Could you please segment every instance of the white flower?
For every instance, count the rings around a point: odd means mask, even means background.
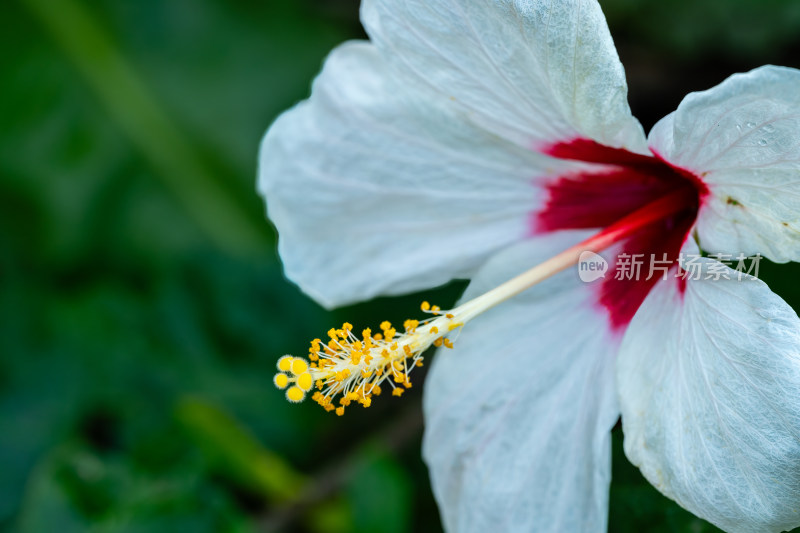
[[[325,307],[431,287],[455,278],[473,278],[464,299],[473,298],[601,230],[607,253],[667,255],[675,273],[679,253],[696,251],[759,254],[776,262],[800,260],[800,71],[769,66],[733,76],[712,90],[688,95],[677,110],[660,121],[647,138],[628,108],[626,79],[596,0],[363,0],[362,19],[372,41],[346,43],[331,53],[307,100],[281,116],[266,134],[261,151],[259,186],[280,236],[279,247],[287,275]],[[780,531],[800,525],[800,321],[792,309],[759,280],[716,279],[614,280],[583,284],[570,269],[480,315],[464,328],[453,350],[438,354],[425,387],[426,432],[423,451],[448,531],[602,532],[606,530],[610,463],[610,430],[621,413],[627,456],[659,490],[689,510],[728,531]],[[397,337],[414,349],[413,359],[434,340],[433,324],[458,326],[440,316]],[[617,236],[607,228],[666,199],[670,207],[656,217]],[[304,365],[285,358],[277,385],[312,386]],[[360,342],[344,327],[335,364],[355,356],[366,375]],[[343,370],[329,381],[347,395],[360,381]]]

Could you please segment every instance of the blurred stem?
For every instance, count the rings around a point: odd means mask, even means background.
[[[181,400],[177,405],[176,416],[192,437],[194,442],[212,464],[221,468],[240,482],[251,487],[260,493],[270,503],[291,501],[300,494],[307,482],[306,478],[295,470],[283,457],[265,448],[236,420],[219,408],[199,398],[188,397]]]
[[[116,48],[97,20],[87,8],[77,0],[20,0],[39,20],[77,67],[106,108],[135,145],[145,154],[161,178],[177,197],[200,228],[221,248],[233,253],[247,253],[262,249],[267,242],[266,223],[260,224],[237,204],[230,192],[221,186],[206,169],[201,160],[170,119],[135,71]]]
[[[185,397],[177,403],[175,417],[187,431],[192,441],[203,454],[212,466],[258,492],[270,506],[269,514],[258,519],[258,529],[267,533],[289,530],[295,522],[302,520],[311,531],[334,531],[338,528],[325,526],[327,520],[347,511],[342,502],[333,498],[350,479],[365,456],[365,450],[376,447],[386,453],[395,453],[416,439],[422,430],[421,406],[418,401],[410,406],[387,426],[369,435],[345,456],[341,457],[309,478],[296,471],[286,459],[266,448],[238,421],[221,409],[198,397]]]
[[[358,464],[362,462],[367,448],[374,447],[390,454],[398,452],[416,439],[421,432],[423,426],[420,403],[416,402],[408,407],[387,426],[369,436],[346,455],[319,472],[307,483],[302,491],[289,501],[273,509],[258,522],[259,530],[267,533],[290,530],[293,524],[307,515],[311,509],[316,508],[349,481]]]

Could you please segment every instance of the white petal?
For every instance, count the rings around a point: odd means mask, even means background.
[[[687,281],[683,295],[676,280],[660,281],[645,301],[628,328],[618,358],[618,382],[626,455],[655,487],[693,513],[730,532],[775,532],[800,526],[800,321],[794,311],[762,282],[748,276],[737,282],[734,271],[727,269],[732,279]],[[711,274],[712,260],[704,259],[705,277]]]
[[[466,325],[453,350],[439,349],[424,387],[426,426],[422,452],[431,472],[433,487],[447,532],[469,532],[606,533],[610,474],[610,431],[617,419],[612,359],[619,342],[609,334],[605,312],[597,308],[592,286],[579,282],[576,270],[570,269],[510,300]],[[518,245],[492,259],[471,284],[464,298],[474,297],[578,241],[557,233]]]
[[[675,112],[667,116],[654,127],[649,140],[651,146],[671,163],[689,170],[700,176],[711,190],[699,214],[698,229],[702,248],[716,252],[761,254],[775,261],[782,262],[800,260],[800,71],[788,68],[765,66],[747,73],[734,75],[715,88],[687,96]]]
[[[641,126],[632,116],[627,101],[627,83],[603,14],[596,0],[502,0],[471,2],[456,0],[363,0],[362,20],[372,40],[406,83],[435,94],[449,96],[451,106],[470,120],[501,136],[527,147],[580,138],[589,138],[606,145],[644,153],[646,147]]]
[[[313,86],[312,97],[281,116],[264,137],[260,157],[259,189],[266,198],[269,214],[278,229],[280,251],[288,277],[323,305],[334,306],[382,294],[397,294],[440,284],[453,278],[469,276],[494,251],[520,239],[531,231],[530,214],[539,207],[535,180],[563,170],[567,164],[518,147],[469,124],[458,121],[431,98],[415,99],[388,79],[386,66],[374,48],[367,43],[348,43],[333,51]]]

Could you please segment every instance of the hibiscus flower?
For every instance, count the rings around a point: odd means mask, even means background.
[[[351,401],[367,405],[387,382],[398,396],[409,383],[408,373],[429,345],[446,345],[435,358],[426,382],[424,455],[447,531],[606,531],[610,471],[610,431],[621,415],[626,455],[658,490],[695,514],[728,531],[779,531],[800,526],[800,322],[794,311],[765,284],[704,256],[697,261],[704,270],[698,277],[681,276],[680,253],[759,254],[779,263],[800,260],[800,71],[770,66],[733,76],[711,90],[691,94],[646,136],[628,107],[626,80],[602,13],[596,0],[506,0],[461,2],[454,0],[363,0],[361,16],[371,41],[344,43],[330,54],[309,98],[281,116],[268,131],[261,146],[259,186],[279,235],[279,249],[287,276],[325,307],[432,287],[456,278],[471,278],[463,304],[446,313],[423,304],[431,319],[406,322],[403,334],[386,322],[378,334],[354,335],[349,323],[312,343],[309,360],[283,357],[275,383],[297,402],[316,385],[315,400],[339,414]],[[671,275],[632,279],[614,275],[621,257],[636,254],[659,258]],[[604,253],[613,269],[596,283],[582,283],[573,265],[581,248]]]

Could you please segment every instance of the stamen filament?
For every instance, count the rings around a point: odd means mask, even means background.
[[[326,409],[342,415],[346,406],[355,400],[367,408],[371,403],[371,397],[381,394],[381,385],[387,383],[391,386],[393,395],[400,396],[406,388],[412,387],[408,376],[412,369],[423,364],[422,354],[431,346],[453,348],[453,343],[448,335],[482,313],[577,263],[583,251],[599,252],[624,239],[643,227],[685,209],[692,200],[687,191],[678,191],[648,204],[587,239],[491,290],[449,311],[442,311],[424,301],[420,309],[432,317],[421,321],[407,320],[404,324],[404,332],[399,334],[387,320],[380,325],[381,333],[372,334],[371,329],[364,329],[361,340],[352,333],[352,324],[344,323],[341,329],[329,329],[327,343],[314,339],[309,350],[309,362],[302,358],[283,356],[278,363],[278,372],[274,381],[277,388],[286,389],[286,397],[293,402],[301,401],[314,385],[318,389],[311,397]],[[332,401],[339,396],[338,408]]]

